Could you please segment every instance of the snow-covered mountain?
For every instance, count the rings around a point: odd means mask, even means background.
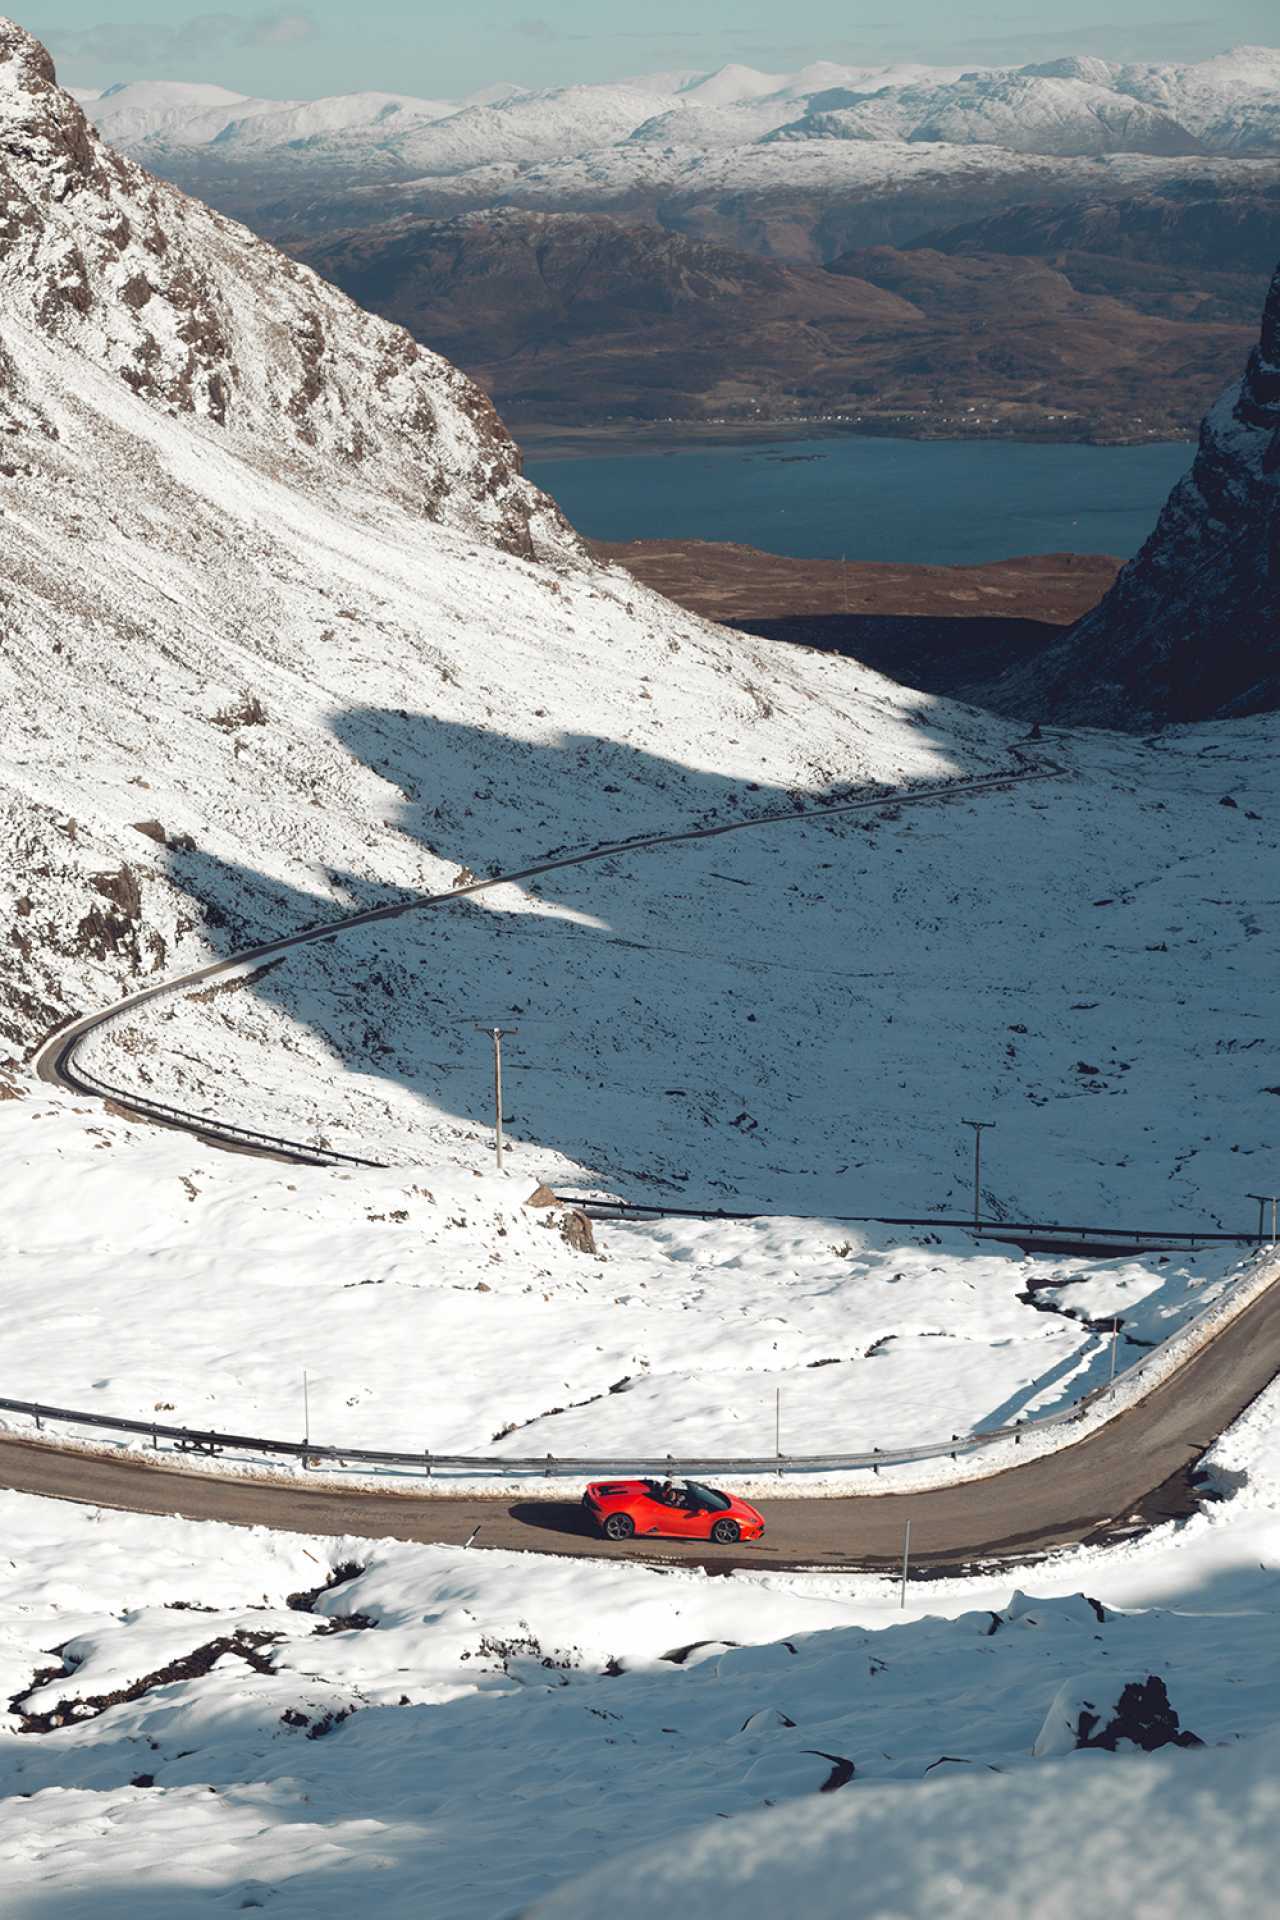
[[[308,1421],[298,1432],[488,1435],[518,1424],[526,1446],[686,1433],[745,1447],[775,1435],[780,1382],[795,1435],[971,1420],[1073,1397],[1107,1365],[1090,1317],[1120,1315],[1145,1344],[1212,1297],[1225,1256],[1052,1264],[1032,1302],[1023,1265],[930,1226],[908,1241],[823,1219],[629,1226],[586,1254],[521,1205],[539,1172],[846,1212],[865,1198],[952,1212],[970,1193],[960,1114],[991,1116],[983,1207],[1084,1205],[1238,1219],[1276,1154],[1274,910],[1264,888],[1280,835],[1280,732],[1265,715],[1148,741],[1057,737],[1053,781],[836,820],[814,817],[821,799],[1011,764],[1023,729],[898,687],[852,663],[712,629],[593,560],[532,487],[484,398],[445,362],[103,144],[30,35],[0,20],[0,707],[0,898],[8,930],[1,980],[7,1394],[47,1383],[110,1410]],[[9,1902],[50,1913],[246,1911],[329,1920],[376,1905],[387,1918],[652,1912],[656,1858],[687,1911],[847,1913],[852,1875],[903,1915],[1076,1912],[1082,1887],[1103,1910],[1264,1910],[1276,1803],[1276,1390],[1269,1391],[1205,1459],[1213,1505],[1148,1539],[900,1595],[876,1575],[709,1577],[698,1570],[230,1529],[0,1494],[0,1872]],[[756,821],[748,832],[533,879],[170,993],[106,1029],[96,1064],[133,1086],[385,1152],[395,1171],[302,1167],[236,1157],[28,1080],[20,1061],[57,1020],[267,935],[633,835]],[[485,1179],[487,1060],[469,1021],[510,1016],[511,1162]],[[1267,410],[1275,368],[1265,342],[1245,398]],[[1154,1761],[1107,1747],[1162,1741]]]
[[[1117,152],[1174,155],[1202,151],[1202,143],[1167,112],[1087,80],[1022,74],[966,76],[964,82],[883,90],[845,105],[812,109],[802,119],[783,125],[769,137],[774,140],[813,139],[899,140],[949,145],[984,145],[1031,153],[1071,155]]]
[[[72,93],[86,106],[100,132],[117,147],[128,149],[144,145],[194,147],[217,139],[228,125],[245,121],[256,113],[270,114],[280,110],[277,102],[255,99],[212,84],[144,81],[118,84],[96,94]]]
[[[996,147],[1045,156],[1086,156],[1106,153],[1280,155],[1280,51],[1245,47],[1189,65],[1123,65],[1078,55],[1016,68],[849,67],[821,61],[790,75],[731,65],[709,74],[654,74],[619,84],[581,84],[532,92],[498,85],[459,101],[417,100],[397,94],[358,94],[308,102],[254,101],[215,87],[154,82],[117,85],[89,102],[96,123],[115,142],[156,164],[171,154],[217,145],[219,163],[275,157],[279,164],[348,174],[451,175],[494,162],[545,163],[614,148],[670,145],[708,151],[766,143],[859,141]]]
[[[453,369],[223,219],[149,178],[94,137],[34,41],[7,22],[0,37],[5,179],[15,232],[3,262],[3,493],[6,896],[15,933],[4,964],[4,1033],[21,1055],[66,1014],[110,1003],[126,988],[351,908],[448,889],[461,870],[507,872],[551,852],[785,810],[859,790],[1006,766],[1020,727],[901,689],[850,662],[742,637],[689,616],[586,557],[553,508],[519,478],[515,452],[483,397]],[[1219,1010],[1224,941],[1249,982],[1249,1032],[1275,986],[1248,925],[1194,902],[1183,908],[1182,1009],[1176,1024],[1130,1020],[1136,964],[1126,942],[1098,941],[1096,902],[1135,897],[1131,936],[1142,949],[1168,943],[1170,845],[1204,871],[1203,894],[1250,899],[1273,776],[1265,721],[1204,766],[1190,745],[1071,750],[1078,778],[989,803],[1018,876],[1048,870],[1034,980],[1004,929],[1025,910],[993,884],[987,840],[958,813],[795,826],[493,893],[483,907],[380,925],[211,998],[184,997],[105,1031],[94,1057],[107,1077],[398,1160],[483,1153],[485,1086],[465,1017],[484,1000],[521,1008],[536,1074],[516,1068],[515,1153],[541,1172],[839,1211],[960,1205],[966,1174],[953,1117],[979,1096],[1018,1118],[1003,1137],[1002,1205],[1239,1212],[1230,1142],[1269,1139],[1271,1081]],[[1143,807],[1146,781],[1179,786],[1177,816]],[[1216,803],[1228,779],[1245,802],[1229,816]],[[1131,1113],[1151,1130],[1134,1156]],[[919,1017],[891,1017],[905,991]]]
[[[349,231],[410,211],[431,217],[498,206],[544,211],[610,211],[760,254],[825,262],[851,247],[909,243],[920,235],[1031,203],[1108,202],[1148,188],[1172,192],[1273,182],[1280,168],[1280,53],[1248,48],[1191,66],[1126,67],[1078,55],[1017,68],[855,67],[822,61],[790,74],[730,66],[708,74],[678,71],[532,91],[498,83],[457,102],[374,93],[279,104],[176,83],[123,83],[86,102],[101,131],[142,163],[274,238]]]
[[[1174,721],[1272,710],[1280,700],[1280,622],[1277,618],[1277,574],[1280,531],[1280,269],[1267,296],[1259,342],[1250,355],[1243,379],[1225,393],[1203,422],[1198,453],[1191,471],[1170,497],[1149,540],[1124,569],[1099,606],[1036,660],[1006,676],[994,691],[999,701],[1078,724],[1118,726],[1139,730]]]
[[[1,264],[4,602],[7,893],[20,928],[6,963],[4,1030],[20,1049],[71,1007],[113,998],[128,977],[169,969],[257,915],[329,917],[350,894],[447,885],[462,861],[512,860],[515,849],[687,820],[754,788],[763,796],[1003,762],[1007,729],[954,712],[918,726],[911,696],[856,668],[747,641],[682,614],[622,574],[590,564],[555,509],[518,476],[518,456],[484,396],[450,366],[231,223],[150,178],[95,137],[36,42],[8,21],[0,25],[0,154],[12,237]],[[389,722],[419,768],[396,777],[380,743]],[[436,824],[395,818],[422,797]]]

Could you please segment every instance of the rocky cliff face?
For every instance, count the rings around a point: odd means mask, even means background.
[[[567,533],[548,507],[518,476],[518,455],[484,395],[460,373],[395,328],[364,314],[298,264],[287,261],[237,226],[154,179],[101,141],[74,100],[59,88],[47,50],[14,22],[0,17],[0,296],[5,322],[0,374],[4,459],[16,465],[22,433],[52,431],[35,385],[22,374],[22,335],[66,346],[113,374],[123,386],[158,410],[207,422],[244,457],[332,487],[335,466],[378,487],[432,520],[468,528],[511,551],[532,553],[540,516],[547,540],[562,546]]]
[[[1268,711],[1280,706],[1280,271],[1267,296],[1260,341],[1250,354],[1243,380],[1223,396],[1204,421],[1193,469],[1169,498],[1152,535],[1097,608],[1039,658],[986,690],[993,705],[1037,717],[1137,731],[1160,725]]]

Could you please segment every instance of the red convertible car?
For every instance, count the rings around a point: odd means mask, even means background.
[[[758,1540],[764,1532],[764,1519],[755,1507],[725,1492],[695,1482],[643,1478],[590,1483],[583,1496],[583,1503],[606,1538],[619,1541],[638,1536],[661,1535],[727,1545],[737,1542]]]

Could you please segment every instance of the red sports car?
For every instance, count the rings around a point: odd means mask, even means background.
[[[619,1541],[638,1536],[662,1535],[725,1545],[759,1539],[764,1531],[764,1519],[757,1509],[739,1498],[693,1481],[645,1478],[590,1483],[583,1496],[583,1503],[606,1538]]]

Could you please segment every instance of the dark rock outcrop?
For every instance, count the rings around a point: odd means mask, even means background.
[[[1077,1721],[1077,1745],[1082,1748],[1097,1748],[1113,1751],[1123,1742],[1148,1752],[1170,1745],[1192,1747],[1204,1744],[1198,1736],[1181,1727],[1179,1715],[1170,1702],[1166,1684],[1160,1675],[1148,1675],[1145,1680],[1129,1682],[1123,1689],[1114,1709],[1106,1719],[1095,1711],[1083,1708]]]
[[[1150,538],[1097,608],[1042,654],[984,690],[993,706],[1038,718],[1136,731],[1169,724],[1271,711],[1280,705],[1280,276],[1278,271],[1266,301],[1260,340],[1250,355],[1243,380],[1223,396],[1204,421],[1194,466],[1170,497]]]
[[[1170,1745],[1190,1749],[1204,1744],[1198,1736],[1184,1727],[1169,1697],[1166,1681],[1158,1674],[1145,1674],[1122,1681],[1116,1676],[1100,1687],[1069,1681],[1058,1689],[1032,1750],[1036,1758],[1050,1758],[1081,1749],[1100,1749],[1113,1752],[1129,1746],[1149,1753]]]

